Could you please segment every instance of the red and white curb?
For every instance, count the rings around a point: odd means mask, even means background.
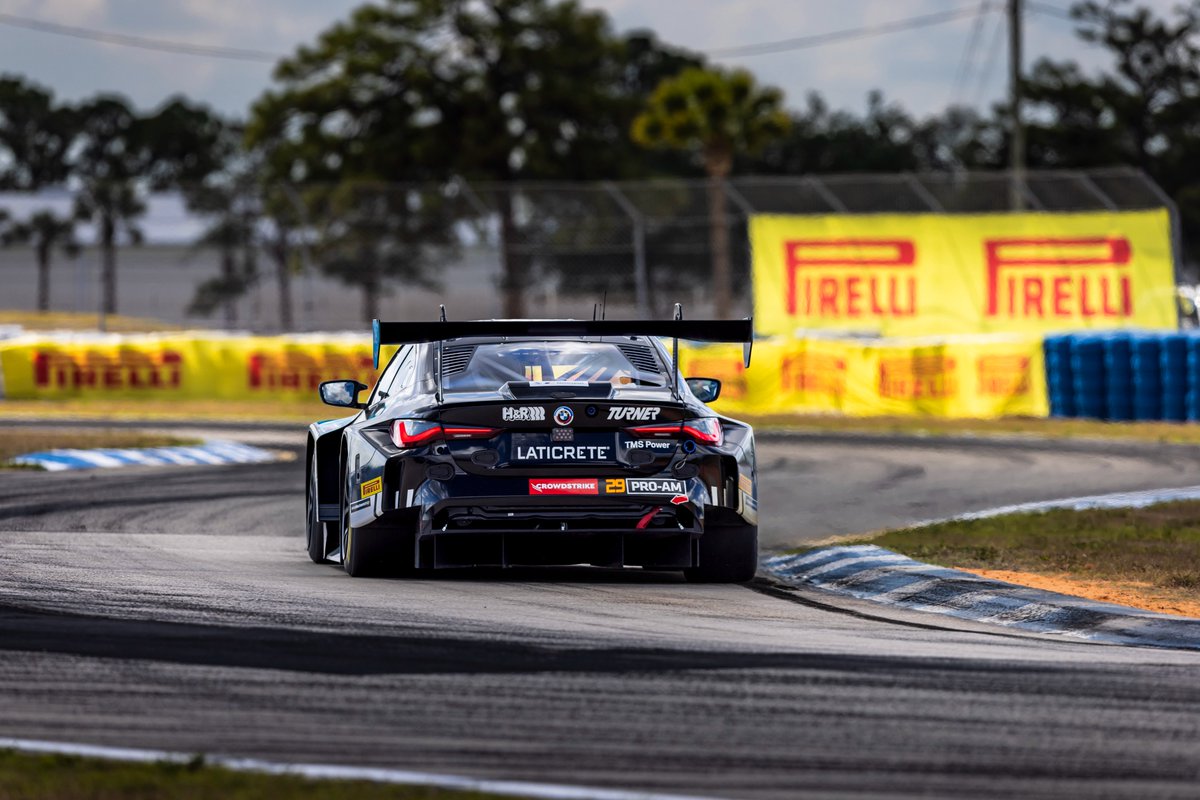
[[[875,545],[825,547],[802,553],[764,558],[762,570],[781,583],[796,587],[813,587],[888,606],[932,613],[1041,633],[1114,644],[1200,651],[1200,619],[1169,615],[1012,584],[953,569],[924,563]],[[940,522],[989,518],[1004,514],[1044,512],[1055,509],[1071,510],[1138,508],[1171,501],[1200,499],[1200,486],[1175,489],[1116,493],[1008,506],[907,526],[913,528]]]
[[[49,471],[124,467],[133,466],[208,465],[263,463],[278,460],[278,456],[270,450],[236,442],[221,440],[210,440],[200,445],[145,448],[57,449],[26,454],[12,458],[10,463],[39,467]]]

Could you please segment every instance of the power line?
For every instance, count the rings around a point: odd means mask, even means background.
[[[1003,18],[999,18],[993,32],[993,38],[987,50],[987,56],[980,71],[972,103],[973,106],[979,106],[983,99],[988,79],[992,76],[1004,39],[1006,24]]]
[[[260,50],[191,44],[183,42],[165,40],[60,24],[6,13],[0,13],[0,24],[38,32],[173,54],[208,57],[264,63],[275,63],[287,56]]]
[[[955,105],[971,80],[971,74],[975,68],[979,40],[985,25],[987,14],[998,9],[986,0],[981,0],[971,32],[966,43],[954,81],[949,105]]]
[[[1069,10],[1046,3],[1040,2],[1032,2],[1026,0],[1025,6],[1028,10],[1044,16],[1054,17],[1061,20],[1068,21],[1076,21]]]
[[[706,50],[707,55],[718,58],[762,55],[809,48],[934,26],[970,17],[980,12],[975,8],[962,8],[952,11],[940,12],[916,16],[870,26],[834,31],[806,36],[747,45]],[[992,3],[987,3],[988,9],[992,7]]]

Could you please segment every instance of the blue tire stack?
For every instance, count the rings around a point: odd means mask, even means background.
[[[1188,421],[1200,421],[1200,336],[1185,336],[1187,354],[1186,361],[1186,370],[1188,377],[1188,385],[1185,400],[1185,416]]]
[[[1071,345],[1073,337],[1069,334],[1047,335],[1043,343],[1050,414],[1054,417],[1073,417],[1077,414],[1074,399],[1073,375],[1071,367]]]
[[[1160,336],[1160,374],[1162,394],[1161,419],[1171,421],[1183,421],[1187,419],[1187,397],[1189,389],[1188,350],[1188,341],[1190,337],[1181,333],[1168,333]]]
[[[1133,419],[1134,400],[1133,393],[1132,349],[1130,333],[1125,332],[1110,332],[1103,338],[1105,399],[1105,419],[1113,421],[1129,421]]]
[[[1133,334],[1130,338],[1131,351],[1132,393],[1132,420],[1162,420],[1163,398],[1163,386],[1161,374],[1161,356],[1163,336],[1154,334]]]
[[[1073,394],[1076,416],[1087,418],[1107,419],[1106,401],[1107,389],[1105,370],[1105,337],[1093,334],[1071,336],[1071,363]]]

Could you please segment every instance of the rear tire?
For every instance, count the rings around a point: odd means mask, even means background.
[[[706,528],[699,540],[699,565],[683,571],[688,582],[699,583],[744,583],[754,579],[758,565],[758,530],[756,525],[736,525]]]
[[[343,567],[346,573],[352,577],[360,577],[372,574],[378,565],[378,561],[374,556],[372,545],[374,537],[355,531],[350,522],[350,496],[352,488],[347,476],[344,477],[341,498],[341,532],[340,549]]]
[[[403,576],[413,574],[413,545],[415,533],[375,523],[365,528],[353,528],[350,523],[349,505],[352,488],[347,479],[343,490],[341,534],[342,566],[351,577],[374,576]]]

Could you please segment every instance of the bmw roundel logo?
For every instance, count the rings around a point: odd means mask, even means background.
[[[558,425],[563,426],[569,425],[573,422],[574,414],[572,410],[566,406],[561,406],[555,409],[553,416],[554,420]]]

